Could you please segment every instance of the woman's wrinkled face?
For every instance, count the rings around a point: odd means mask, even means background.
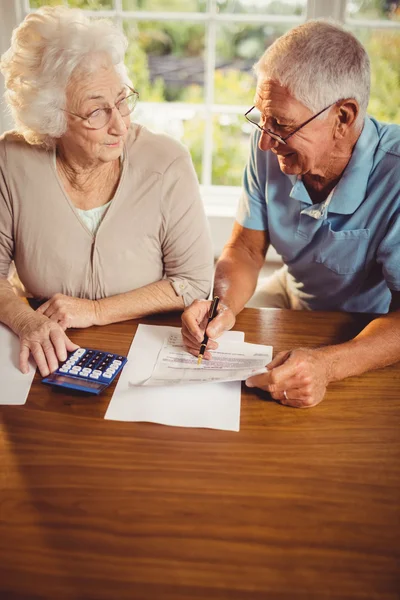
[[[73,115],[67,114],[68,122],[68,129],[61,139],[64,146],[74,153],[74,157],[77,162],[89,163],[108,162],[119,158],[122,152],[124,143],[130,124],[130,115],[122,117],[118,110],[114,108],[109,122],[100,129],[91,129],[87,122]],[[67,89],[67,99],[66,110],[77,114],[83,117],[88,117],[95,111],[103,108],[114,107],[126,94],[127,89],[116,72],[114,66],[103,62],[99,64],[99,68],[91,72],[73,77]]]
[[[323,173],[325,165],[329,164],[335,141],[334,135],[335,125],[334,111],[329,110],[323,119],[315,119],[288,139],[286,145],[272,139],[267,133],[262,133],[259,142],[259,148],[265,151],[269,150],[277,156],[280,168],[284,173],[301,176],[308,173],[312,174]],[[284,138],[288,135],[314,114],[300,102],[291,96],[287,89],[272,80],[265,79],[258,82],[254,103],[262,116],[260,125],[278,134]]]

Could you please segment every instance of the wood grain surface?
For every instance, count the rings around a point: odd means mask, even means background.
[[[281,406],[257,390],[242,388],[241,429],[240,433],[170,427],[146,423],[121,423],[103,420],[114,386],[100,398],[56,391],[42,384],[37,375],[24,407],[0,407],[0,598],[6,600],[165,600],[202,599],[262,600],[359,599],[399,600],[400,596],[400,365],[331,385],[323,403],[307,411]],[[275,352],[296,347],[335,343],[351,338],[369,320],[367,316],[247,308],[238,318],[236,329],[246,331],[246,341],[273,344]],[[104,327],[71,331],[71,338],[81,345],[126,354],[138,324],[133,321]],[[180,325],[179,315],[142,320],[147,323]]]

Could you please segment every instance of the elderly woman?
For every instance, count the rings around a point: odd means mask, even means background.
[[[253,108],[245,114],[255,124],[249,161],[245,173],[237,220],[230,240],[217,266],[214,291],[220,296],[219,313],[206,332],[213,339],[234,325],[236,316],[253,294],[269,243],[282,255],[285,266],[261,286],[253,300],[252,305],[293,309],[349,311],[384,314],[371,322],[355,339],[343,344],[313,349],[295,349],[279,353],[268,366],[268,373],[250,378],[247,384],[267,390],[281,403],[299,407],[313,406],[323,400],[328,383],[394,363],[400,359],[400,126],[380,123],[366,115],[370,82],[369,60],[366,51],[352,34],[333,24],[315,21],[298,26],[280,38],[269,48],[256,66],[258,81]],[[183,314],[183,335],[189,349],[196,355],[202,338],[209,302],[196,302]],[[257,108],[261,118],[252,117]],[[218,345],[211,340],[209,350]]]
[[[17,129],[0,137],[0,320],[20,335],[20,368],[26,372],[28,357],[32,354],[43,376],[56,369],[59,361],[65,360],[67,352],[76,348],[65,333],[66,328],[108,324],[159,312],[181,310],[194,300],[208,296],[212,273],[212,249],[196,177],[188,151],[179,143],[164,135],[158,135],[130,122],[130,115],[139,96],[129,80],[123,62],[127,39],[111,24],[104,21],[89,21],[81,11],[46,7],[28,16],[14,32],[11,47],[2,57],[1,68],[6,84],[6,98],[13,112]],[[31,296],[45,301],[36,312],[16,296],[8,280],[12,260],[23,284]]]

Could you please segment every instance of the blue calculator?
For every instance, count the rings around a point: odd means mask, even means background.
[[[52,373],[48,376],[42,379],[43,383],[90,393],[98,395],[108,387],[125,365],[127,361],[126,357],[93,349],[79,348],[69,355],[66,361],[59,366],[57,370]]]

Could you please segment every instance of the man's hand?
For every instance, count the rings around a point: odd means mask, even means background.
[[[201,344],[203,340],[211,305],[211,301],[203,300],[195,300],[184,312],[182,316],[182,334],[183,340],[189,352],[195,356],[198,356]],[[218,306],[217,316],[211,322],[207,328],[207,334],[209,338],[206,351],[204,355],[205,360],[211,358],[210,350],[214,350],[218,348],[218,343],[213,340],[221,336],[224,331],[229,330],[235,325],[235,317],[232,311],[226,306],[220,302]]]
[[[70,340],[60,326],[56,323],[44,316],[33,313],[29,319],[25,319],[18,329],[18,333],[20,338],[20,368],[23,373],[28,373],[29,369],[28,360],[31,352],[43,378],[57,369],[59,362],[65,361],[67,357],[67,351],[71,352],[75,350],[79,347]]]
[[[288,352],[281,352],[267,365],[268,373],[251,377],[246,382],[247,387],[257,387],[269,392],[274,399],[285,405],[300,408],[309,408],[318,404],[323,400],[329,380],[331,365],[324,349],[305,349],[301,348]]]
[[[37,312],[46,316],[60,325],[64,331],[68,328],[83,328],[93,326],[96,322],[96,301],[71,297],[58,293],[38,308]]]

